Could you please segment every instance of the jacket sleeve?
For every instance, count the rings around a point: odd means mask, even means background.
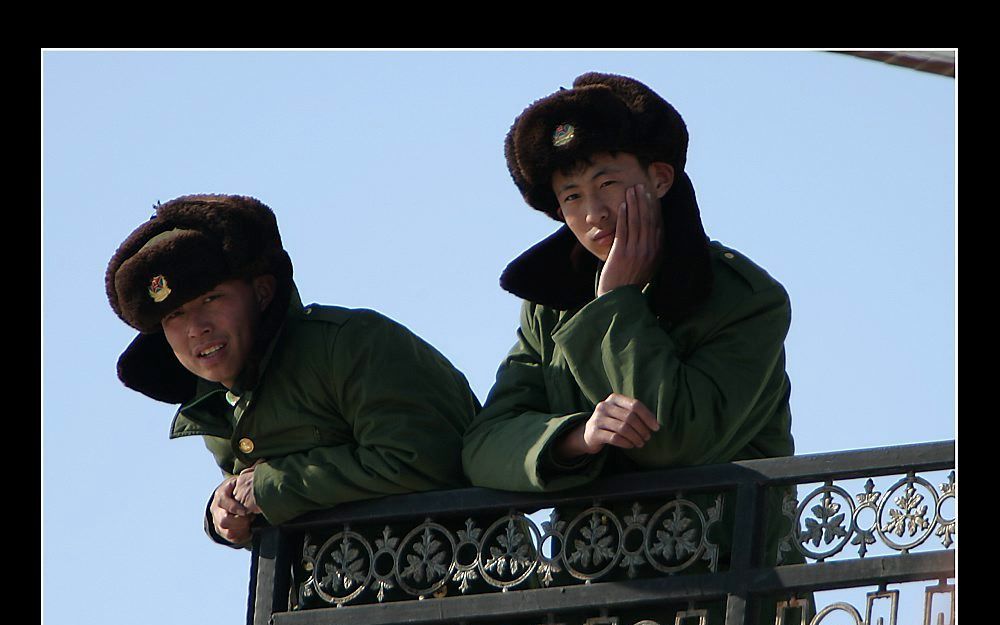
[[[442,355],[403,327],[377,313],[369,312],[354,316],[337,330],[333,325],[329,360],[329,388],[344,418],[352,427],[353,442],[322,447],[267,460],[255,467],[254,496],[270,524],[280,524],[308,511],[331,507],[341,503],[399,493],[463,486],[460,455],[462,433],[479,406],[465,379]]]
[[[586,397],[595,404],[614,392],[639,399],[656,415],[661,427],[644,447],[623,452],[642,467],[663,467],[732,461],[788,398],[788,383],[784,371],[784,340],[790,324],[790,304],[782,286],[774,284],[734,300],[728,309],[714,319],[699,343],[682,355],[671,336],[663,329],[638,286],[622,287],[590,302],[553,334],[553,340],[563,350],[573,376]]]
[[[521,313],[521,325],[517,332],[518,341],[501,364],[493,387],[482,411],[476,417],[464,436],[463,465],[466,475],[474,485],[505,490],[526,491],[559,490],[588,482],[598,474],[603,458],[586,463],[572,472],[555,470],[550,455],[550,442],[590,416],[591,412],[562,413],[550,411],[546,389],[544,368],[539,352],[540,346],[538,321],[533,312],[535,305],[524,301]]]

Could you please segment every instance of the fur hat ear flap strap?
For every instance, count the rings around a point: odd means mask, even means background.
[[[521,298],[561,310],[567,310],[581,305],[594,297],[594,277],[599,264],[597,259],[582,247],[568,226],[564,225],[554,233],[532,247],[508,264],[500,278],[501,287]]]
[[[124,385],[153,399],[172,404],[180,404],[190,399],[196,391],[197,378],[183,367],[173,353],[164,334],[162,332],[151,334],[138,334],[119,357],[117,365],[118,376]]]

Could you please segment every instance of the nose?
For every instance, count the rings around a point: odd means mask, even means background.
[[[589,226],[600,226],[604,224],[608,218],[612,209],[610,205],[602,195],[598,194],[591,197],[586,206],[586,220]]]
[[[209,333],[213,330],[210,318],[200,311],[191,311],[186,317],[188,324],[188,337],[195,338]]]

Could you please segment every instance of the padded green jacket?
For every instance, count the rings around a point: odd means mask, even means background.
[[[233,475],[261,460],[254,474],[254,496],[268,522],[277,525],[308,511],[332,507],[340,503],[400,493],[464,486],[460,455],[462,433],[480,406],[465,377],[439,352],[403,326],[374,311],[312,305],[303,308],[297,293],[293,293],[287,318],[263,357],[259,378],[237,397],[220,384],[199,381],[196,396],[178,409],[171,430],[171,438],[201,434],[225,476]]]
[[[654,311],[650,288],[622,287],[572,310],[560,310],[524,301],[517,342],[501,365],[492,391],[464,437],[464,471],[475,485],[517,491],[553,491],[586,484],[603,473],[707,464],[794,454],[789,405],[790,383],[785,371],[784,341],[790,325],[790,303],[784,288],[762,269],[737,252],[712,241],[710,248],[713,288],[695,312],[676,323],[662,321]],[[550,454],[553,440],[588,418],[597,404],[614,392],[639,399],[656,415],[661,427],[641,449],[607,447],[582,465],[569,469],[555,465]]]

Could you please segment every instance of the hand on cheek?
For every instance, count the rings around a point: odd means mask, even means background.
[[[662,221],[659,204],[642,183],[626,190],[626,198],[619,208],[614,240],[598,284],[597,295],[601,296],[621,286],[632,285],[644,286],[654,275],[658,266],[661,247]]]

